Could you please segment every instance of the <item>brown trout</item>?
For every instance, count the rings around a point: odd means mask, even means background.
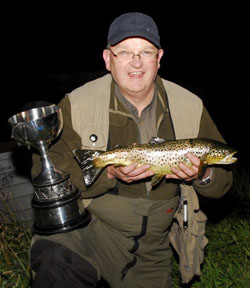
[[[82,168],[84,181],[87,186],[91,185],[105,167],[111,164],[117,166],[126,166],[136,162],[140,166],[148,163],[151,167],[149,169],[155,173],[152,177],[151,184],[156,185],[166,174],[172,174],[171,170],[174,166],[178,168],[179,163],[181,162],[190,167],[193,165],[185,155],[189,152],[198,157],[201,162],[199,169],[200,177],[207,165],[223,164],[230,164],[236,162],[238,158],[232,157],[237,151],[231,147],[223,143],[214,140],[201,138],[187,139],[168,141],[157,137],[152,139],[148,144],[134,144],[122,147],[117,145],[114,149],[108,151],[80,150],[75,150],[74,153],[78,162]]]

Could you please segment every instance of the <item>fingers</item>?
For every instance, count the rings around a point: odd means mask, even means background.
[[[186,156],[191,162],[194,166],[199,167],[200,163],[200,159],[191,153],[187,153]]]
[[[177,169],[176,167],[172,168],[172,170],[173,174],[166,175],[166,178],[169,179],[178,179],[188,181],[192,181],[198,179],[198,175],[200,162],[200,159],[194,155],[190,153],[187,153],[186,156],[190,161],[192,165],[191,167],[186,165],[183,163],[179,163],[179,167]]]
[[[151,176],[154,174],[153,171],[149,170],[150,166],[151,165],[144,165],[137,167],[138,164],[137,163],[133,163],[133,164],[127,166],[121,167],[116,167],[113,165],[109,166],[107,169],[107,175],[109,179],[114,178],[118,178],[128,183],[130,183],[133,181],[137,181]]]

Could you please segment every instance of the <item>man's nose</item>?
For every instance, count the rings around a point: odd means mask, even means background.
[[[133,66],[138,67],[139,67],[143,65],[142,59],[141,61],[141,57],[138,53],[137,56],[135,53],[134,55],[131,62]]]

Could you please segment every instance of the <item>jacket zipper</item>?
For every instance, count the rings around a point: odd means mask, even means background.
[[[135,119],[133,117],[133,119],[137,126],[138,133],[139,143],[142,144],[142,142],[140,130],[139,125]],[[143,185],[145,186],[146,194],[146,198],[150,198],[150,191],[148,191],[146,183]]]

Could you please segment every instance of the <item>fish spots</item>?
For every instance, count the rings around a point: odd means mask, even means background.
[[[165,174],[174,167],[178,167],[179,163],[182,162],[189,165],[191,164],[190,160],[185,156],[189,152],[196,156],[204,162],[208,162],[207,160],[209,157],[209,163],[214,163],[218,162],[218,159],[224,159],[229,152],[226,145],[209,139],[200,139],[188,139],[171,141],[167,141],[157,144],[134,144],[124,147],[118,147],[113,150],[105,152],[100,156],[104,164],[128,165],[134,162],[136,162],[141,165],[146,164],[159,168],[162,174]]]

